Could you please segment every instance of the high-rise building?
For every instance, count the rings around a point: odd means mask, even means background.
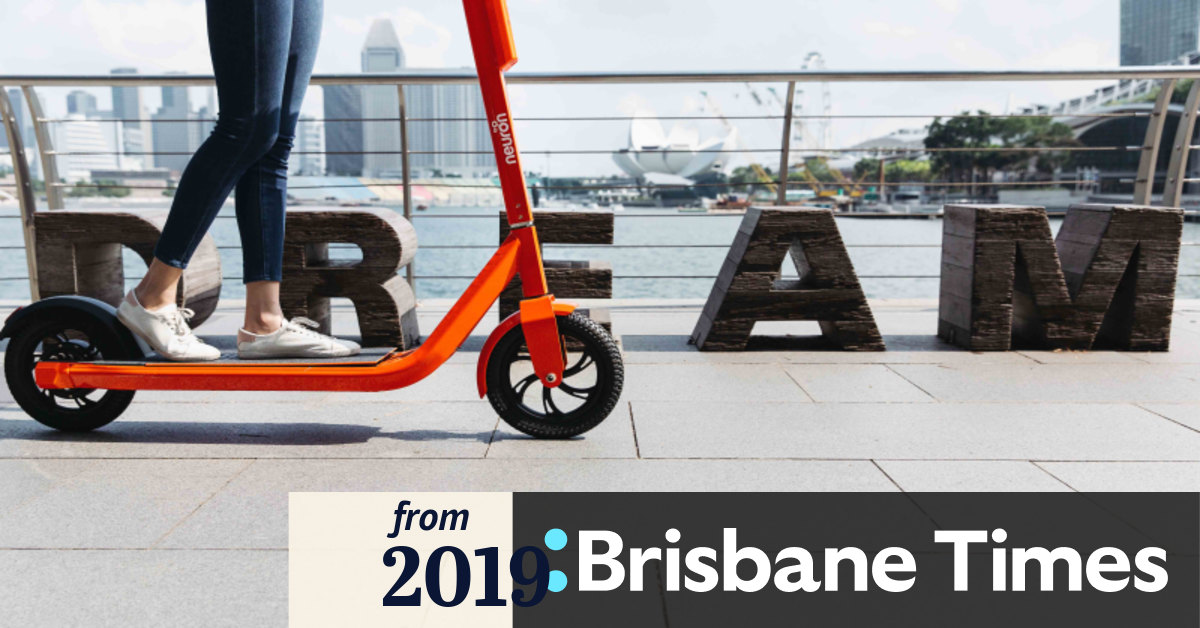
[[[409,149],[414,152],[410,159],[410,166],[417,176],[435,173],[478,176],[494,170],[494,159],[490,152],[490,142],[480,90],[477,85],[413,85],[404,88],[408,115]],[[362,117],[369,120],[363,123],[363,147],[369,154],[364,156],[363,175],[373,177],[398,177],[401,173],[400,139],[398,122],[399,97],[396,88],[389,86],[371,86],[362,88]],[[373,22],[362,52],[363,72],[395,72],[405,68],[404,55],[391,20],[381,19]]]
[[[140,119],[142,114],[142,103],[139,88],[135,87],[119,87],[111,87],[112,95],[112,102],[114,117],[118,119],[129,120]],[[110,71],[112,75],[132,75],[137,73],[136,68],[117,68]]]
[[[1160,64],[1174,61],[1183,55],[1200,49],[1200,0],[1120,0],[1120,62],[1122,66]]]
[[[480,90],[476,84],[464,85],[415,85],[406,90],[409,117],[419,119],[437,119],[437,122],[414,122],[409,124],[410,149],[418,153],[413,155],[410,162],[413,169],[422,173],[435,171],[469,177],[482,176],[496,169]]]
[[[395,177],[401,174],[402,160],[398,152],[400,148],[399,125],[396,121],[399,109],[399,96],[396,88],[391,86],[363,86],[362,91],[362,110],[364,139],[363,148],[368,154],[364,155],[363,175],[370,177]],[[393,24],[389,19],[377,19],[372,23],[361,54],[362,68],[363,73],[382,72],[395,72],[405,67],[405,58]]]
[[[191,133],[190,141],[193,150],[197,149],[211,134],[215,127],[218,112],[215,88],[205,86],[202,90],[204,103],[196,113],[195,117],[197,121],[188,125]]]
[[[113,117],[121,122],[123,128],[122,139],[122,151],[130,157],[135,157],[148,164],[152,162],[151,156],[143,154],[151,150],[152,126],[145,113],[140,95],[140,87],[112,87]],[[116,68],[110,72],[114,75],[128,75],[137,74],[136,68]]]
[[[362,176],[364,167],[364,136],[362,119],[363,107],[362,89],[356,85],[327,85],[322,87],[323,93],[324,123],[324,149],[326,153],[326,174],[333,176]]]
[[[118,170],[120,165],[116,152],[120,132],[119,125],[88,119],[81,113],[73,113],[66,116],[67,123],[55,124],[50,127],[53,134],[53,143],[59,154],[56,163],[60,177],[71,183],[79,181],[91,181],[91,170]]]
[[[98,110],[96,97],[90,93],[82,90],[73,90],[67,94],[67,108],[69,114],[78,114],[87,117],[91,117],[95,116]]]
[[[182,171],[186,166],[192,153],[199,144],[195,142],[194,117],[191,111],[187,87],[179,86],[164,86],[162,90],[162,106],[153,117],[154,125],[152,140],[155,166],[173,171]]]
[[[323,122],[310,116],[301,116],[297,127],[293,153],[289,161],[289,173],[304,176],[320,176],[325,174],[326,168],[326,157],[322,152],[325,148],[325,128]]]

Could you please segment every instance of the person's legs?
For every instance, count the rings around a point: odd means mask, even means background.
[[[220,104],[217,126],[188,163],[181,178],[168,219],[155,250],[155,260],[147,274],[135,289],[137,300],[148,309],[175,303],[178,279],[233,187],[246,171],[274,146],[279,132],[285,77],[289,62],[293,0],[206,0],[209,43]]]
[[[322,20],[322,0],[290,0],[294,3],[286,70],[277,137],[272,147],[244,173],[236,186],[236,210],[243,251],[243,276],[247,292],[246,309],[243,329],[254,334],[269,334],[280,328],[284,319],[279,300],[285,226],[288,168],[288,160],[294,141],[302,104],[309,82],[317,52]],[[239,340],[248,341],[251,337],[242,331]]]

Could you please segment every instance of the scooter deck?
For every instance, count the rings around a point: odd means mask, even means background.
[[[222,350],[222,354],[218,360],[199,362],[173,362],[152,354],[141,360],[101,360],[91,363],[96,365],[115,366],[140,366],[193,365],[259,367],[274,367],[290,365],[307,366],[325,365],[334,366],[375,366],[398,350],[386,347],[375,347],[363,348],[358,355],[335,358],[288,358],[266,359],[239,359],[231,337],[227,343],[215,338],[207,338],[208,343]]]

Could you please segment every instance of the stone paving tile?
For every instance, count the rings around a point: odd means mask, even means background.
[[[807,395],[780,367],[771,365],[695,364],[653,365],[629,364],[625,370],[624,399],[632,401],[651,400],[704,401],[808,401]]]
[[[76,626],[125,628],[129,626],[163,626],[209,628],[213,626],[285,626],[287,622],[287,555],[286,551],[74,550],[0,550],[0,590],[4,591],[3,625],[12,626]]]
[[[1158,492],[1167,491],[1200,493],[1200,462],[1071,462],[1055,461],[1036,464],[1076,490],[1087,492]]]
[[[637,458],[637,452],[634,431],[627,403],[620,403],[600,425],[581,436],[566,440],[550,440],[534,439],[519,432],[503,421],[499,422],[493,441],[487,451],[487,458]]]
[[[895,363],[1010,364],[1026,365],[1035,363],[1031,358],[1016,352],[971,352],[943,343],[934,336],[924,335],[898,335],[884,336],[888,351],[851,352],[834,350],[753,350],[742,352],[701,352],[688,343],[688,335],[659,335],[635,333],[621,335],[624,360],[629,364],[657,364],[722,363],[764,364],[787,363],[810,364],[891,364]]]
[[[420,460],[262,460],[255,463],[162,541],[164,547],[232,547],[277,548],[287,547],[287,492],[292,491],[720,491],[896,491],[895,486],[870,461],[640,460]]]
[[[688,336],[680,335],[624,334],[619,337],[621,343],[623,359],[626,365],[641,364],[661,364],[672,365],[695,364],[778,364],[788,362],[791,352],[783,351],[708,352],[698,350],[688,343]]]
[[[1109,351],[1043,351],[1024,350],[1015,353],[1024,356],[1040,364],[1099,364],[1134,365],[1143,363],[1136,355],[1125,352]]]
[[[1200,431],[1200,404],[1140,404],[1143,408],[1186,426],[1194,430]]]
[[[1170,351],[1164,352],[1132,352],[1127,354],[1142,362],[1153,364],[1200,364],[1200,326],[1194,327],[1177,325],[1173,326]]]
[[[833,364],[856,363],[879,364],[943,364],[982,365],[986,364],[1007,365],[1027,365],[1035,363],[1030,357],[1017,352],[972,352],[944,343],[934,335],[914,334],[886,335],[882,336],[887,347],[887,351],[869,352],[825,351],[815,352],[790,352],[786,354],[789,362],[805,364]]]
[[[1200,401],[1200,370],[1186,365],[1144,365],[1116,370],[1112,365],[1090,364],[1005,366],[893,365],[894,370],[941,401],[982,402],[1183,402]]]
[[[55,460],[36,460],[28,461],[5,459],[0,461],[0,477],[4,477],[0,484],[0,518],[61,483],[75,477],[84,471],[85,465],[64,465]]]
[[[838,402],[931,403],[936,400],[884,365],[844,365],[798,365],[785,367],[785,371],[817,402]]]
[[[365,457],[484,457],[498,418],[486,401],[469,402],[353,403],[329,404],[136,404],[121,417],[99,431],[77,434],[55,432],[31,420],[18,410],[0,410],[0,457],[172,457],[176,458]]]
[[[879,460],[875,462],[904,490],[912,492],[1055,492],[1070,491],[1070,488],[1030,462],[1024,461],[951,461]]]
[[[1200,434],[1134,406],[1107,404],[834,404],[692,402],[632,402],[642,458],[728,458],[1046,460],[1200,460]]]
[[[248,466],[248,460],[40,460],[22,462],[40,469],[62,468],[58,475],[70,475],[0,517],[0,548],[149,548]]]

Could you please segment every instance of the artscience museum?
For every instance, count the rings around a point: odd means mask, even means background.
[[[628,147],[612,153],[615,162],[626,174],[639,179],[649,174],[663,174],[691,178],[697,175],[720,167],[721,157],[736,144],[736,128],[723,138],[712,138],[702,142],[698,130],[677,125],[672,128],[669,134],[664,131],[661,121],[648,112],[640,111],[635,114],[630,126]]]

